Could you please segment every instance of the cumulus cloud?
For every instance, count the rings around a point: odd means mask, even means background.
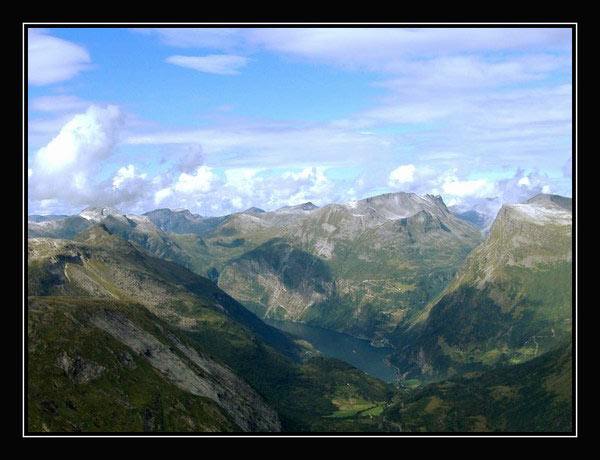
[[[391,187],[397,187],[413,182],[416,169],[413,164],[409,164],[405,165],[402,165],[395,169],[390,172],[388,183]]]
[[[492,196],[495,191],[493,184],[484,179],[470,180],[458,180],[456,177],[451,179],[447,179],[442,185],[442,189],[444,193],[453,197],[483,197],[481,198]]]
[[[131,164],[130,164],[119,169],[116,174],[113,178],[112,183],[113,190],[119,189],[123,187],[127,183],[133,181],[137,179],[142,179],[142,180],[146,178],[146,174],[136,174],[135,166]]]
[[[81,72],[91,67],[91,59],[89,53],[84,47],[63,39],[50,35],[46,29],[28,29],[28,80],[31,85],[46,85],[61,82],[72,78]]]
[[[206,165],[200,165],[191,173],[183,172],[170,184],[155,191],[153,195],[153,202],[157,205],[166,203],[177,208],[187,205],[196,208],[202,203],[208,193],[212,191],[215,185],[219,182],[219,178],[214,172],[212,168]],[[160,186],[162,181],[156,179],[155,186]]]
[[[500,203],[523,200],[540,191],[563,192],[571,174],[570,143],[571,124],[570,31],[558,29],[227,29],[210,28],[204,29],[152,29],[135,31],[158,37],[165,45],[195,49],[167,58],[168,63],[214,74],[234,75],[247,64],[249,54],[266,51],[286,56],[287,63],[301,61],[369,71],[379,96],[371,106],[342,118],[323,121],[289,121],[235,117],[234,111],[219,113],[214,122],[201,127],[171,128],[141,123],[121,137],[123,120],[103,107],[73,116],[71,111],[83,111],[87,103],[73,96],[53,94],[30,100],[35,118],[29,121],[30,145],[43,145],[30,162],[30,194],[43,209],[53,209],[60,203],[134,203],[144,211],[154,206],[187,207],[196,212],[217,214],[252,206],[271,208],[308,201],[323,204],[398,190],[441,194],[449,205],[497,208]],[[91,65],[87,50],[38,30],[33,41],[75,57],[68,73],[47,79],[69,78]],[[146,164],[137,162],[141,149],[153,155],[156,148],[165,154],[156,176],[148,178]],[[565,176],[559,179],[534,171],[542,162],[545,169]],[[357,168],[355,176],[333,174],[336,168]],[[513,177],[498,179],[498,171],[514,171],[516,166],[523,167]],[[115,159],[112,153],[120,139],[124,154]]]
[[[87,204],[92,200],[102,199],[102,191],[109,191],[111,183],[100,186],[97,176],[99,166],[113,154],[113,150],[118,141],[123,122],[122,113],[117,106],[90,106],[86,111],[75,116],[62,127],[57,135],[46,145],[36,152],[31,163],[31,173],[29,185],[30,197],[36,201],[57,199],[72,204]],[[130,170],[126,169],[121,175],[127,175]],[[122,182],[127,178],[122,177]]]
[[[494,181],[490,180],[486,181],[487,185],[477,190],[473,190],[474,193],[459,195],[441,193],[447,204],[455,206],[457,210],[461,211],[473,209],[488,216],[491,220],[495,217],[498,211],[503,204],[521,203],[540,193],[554,193],[556,185],[550,177],[537,171],[532,171],[526,174],[524,170],[518,168],[512,177],[500,179]],[[482,192],[487,189],[494,192],[486,193]],[[564,194],[570,196],[569,192]]]
[[[156,206],[179,207],[186,207],[195,212],[212,215],[225,214],[253,206],[261,207],[269,210],[310,201],[320,205],[346,198],[342,190],[335,187],[335,183],[328,177],[324,166],[313,166],[300,169],[284,170],[270,169],[234,168],[223,170],[224,181],[211,168],[203,167],[204,173],[198,175],[214,175],[210,181],[213,185],[218,183],[218,187],[202,187],[186,193],[176,186],[180,183],[180,177],[175,180],[173,184],[161,188],[155,192],[152,204]]]
[[[175,191],[186,194],[197,193],[205,193],[211,190],[212,187],[217,178],[210,167],[203,165],[204,166],[199,166],[193,174],[182,173],[173,187]]]
[[[256,189],[258,185],[264,181],[262,177],[258,176],[262,169],[254,168],[234,168],[225,170],[226,186],[248,196],[252,195]]]
[[[173,194],[173,190],[169,187],[165,187],[165,188],[159,190],[155,192],[154,197],[154,203],[157,205],[161,204],[163,201]]]
[[[218,55],[196,56],[189,56],[175,55],[167,58],[166,62],[175,65],[196,70],[200,72],[221,75],[235,75],[239,74],[239,69],[247,65],[248,59],[242,56],[232,55]]]
[[[104,108],[96,106],[90,106],[86,112],[75,116],[66,124],[62,128],[57,136],[37,152],[34,162],[34,171],[39,174],[53,174],[61,172],[72,167],[83,169],[93,163],[104,159],[109,156],[116,142],[122,118],[120,110],[115,106],[108,106]]]
[[[325,176],[325,167],[308,167],[296,173],[292,172],[285,172],[282,176],[288,186],[286,193],[282,198],[280,195],[279,199],[289,205],[293,205],[312,200],[319,202],[330,193],[333,187],[333,183]]]

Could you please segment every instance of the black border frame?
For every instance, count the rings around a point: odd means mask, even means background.
[[[17,104],[20,110],[19,131],[22,156],[18,171],[22,178],[22,201],[19,214],[22,227],[18,237],[21,241],[25,250],[21,257],[20,247],[16,246],[20,270],[17,281],[22,287],[20,300],[23,310],[17,314],[18,339],[22,353],[17,354],[17,369],[22,369],[17,374],[17,385],[20,397],[16,399],[18,418],[17,432],[24,438],[53,437],[144,437],[170,438],[175,437],[227,438],[250,437],[364,437],[373,438],[398,437],[453,438],[460,437],[477,438],[552,437],[567,438],[578,437],[582,434],[583,405],[577,403],[583,396],[582,385],[583,377],[579,360],[583,355],[578,338],[584,326],[579,321],[578,303],[579,297],[577,276],[579,272],[577,261],[581,262],[577,247],[579,236],[577,229],[578,205],[581,201],[577,194],[579,170],[579,158],[578,141],[582,129],[579,118],[582,107],[583,98],[578,97],[581,92],[582,72],[582,61],[581,22],[575,19],[571,21],[541,20],[538,14],[535,21],[467,21],[462,17],[452,22],[430,22],[425,18],[414,18],[410,20],[390,21],[366,20],[363,13],[359,19],[342,21],[296,19],[291,21],[272,19],[267,21],[244,18],[232,19],[231,15],[224,17],[212,17],[206,21],[128,21],[28,21],[22,20],[18,25],[20,40],[17,56],[17,62],[20,70],[17,81],[21,90]],[[353,28],[415,27],[420,28],[468,28],[472,27],[491,28],[570,28],[572,32],[572,162],[576,167],[572,175],[573,221],[573,232],[572,250],[575,269],[572,273],[573,281],[573,312],[574,326],[572,331],[573,385],[572,433],[552,432],[453,433],[449,432],[399,433],[308,432],[256,433],[191,433],[179,432],[157,433],[119,432],[76,433],[45,433],[29,432],[26,426],[27,414],[27,381],[22,379],[27,375],[27,325],[26,321],[27,303],[26,266],[22,263],[27,262],[26,238],[28,209],[27,193],[28,189],[27,163],[28,155],[28,141],[26,128],[28,119],[27,62],[25,55],[28,43],[27,30],[32,27],[57,28],[134,28],[155,27],[188,28],[193,26],[211,28],[231,27],[242,28],[266,27],[285,28],[312,28],[316,27]]]

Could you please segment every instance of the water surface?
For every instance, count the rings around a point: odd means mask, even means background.
[[[373,347],[368,340],[360,339],[344,334],[317,327],[295,322],[266,319],[264,321],[268,324],[305,340],[311,344],[325,356],[340,359],[371,375],[387,382],[393,382],[395,378],[394,370],[385,358],[394,350],[388,347]]]

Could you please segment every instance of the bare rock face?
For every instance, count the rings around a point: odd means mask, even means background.
[[[219,283],[224,289],[235,293],[241,301],[251,301],[266,298],[264,317],[286,317],[287,319],[300,320],[307,309],[314,305],[324,302],[335,294],[335,285],[329,269],[322,260],[304,251],[297,249],[283,239],[272,239],[228,264],[219,279]]]
[[[59,357],[57,361],[57,366],[62,369],[72,382],[79,384],[85,384],[98,378],[101,376],[105,369],[103,366],[88,360],[85,360],[79,356],[72,358],[64,351]]]
[[[192,394],[208,398],[217,403],[243,431],[255,431],[264,432],[281,431],[281,424],[278,416],[251,387],[238,377],[229,369],[201,355],[194,349],[181,342],[177,337],[169,333],[167,337],[173,346],[167,345],[154,336],[131,321],[125,316],[106,310],[101,314],[93,317],[91,321],[94,325],[127,346],[137,354],[149,362],[159,373],[181,389]],[[64,362],[69,370],[73,367],[68,358]]]

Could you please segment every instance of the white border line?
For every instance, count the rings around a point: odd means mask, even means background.
[[[22,22],[22,103],[23,107],[22,120],[22,139],[23,143],[22,154],[23,167],[29,164],[25,149],[26,132],[25,107],[25,90],[27,86],[25,79],[25,61],[26,57],[25,40],[26,26],[35,25],[57,26],[80,25],[115,25],[121,28],[140,25],[176,25],[180,26],[199,25],[304,25],[308,26],[321,25],[333,26],[344,25],[369,25],[379,27],[389,25],[411,25],[415,26],[436,25],[476,25],[482,28],[492,25],[510,26],[517,25],[521,28],[528,25],[540,26],[553,25],[574,26],[575,38],[575,128],[570,131],[575,134],[575,168],[576,172],[574,189],[577,190],[578,178],[578,84],[579,80],[578,63],[578,22],[490,22],[486,23],[468,22],[387,22],[383,23],[365,22],[212,22],[64,22]],[[511,434],[479,435],[414,435],[408,434],[396,435],[392,434],[380,435],[341,435],[329,434],[315,435],[294,434],[268,435],[262,434],[232,435],[213,435],[209,433],[200,435],[168,435],[160,434],[138,435],[125,434],[97,435],[34,435],[25,433],[25,365],[22,366],[22,437],[27,438],[249,438],[354,438],[481,438],[578,438],[578,432],[578,336],[578,287],[577,282],[578,270],[576,262],[575,267],[575,322],[576,326],[575,349],[575,380],[573,388],[575,395],[575,434],[537,435],[524,434],[520,435]],[[22,363],[25,363],[25,281],[25,231],[25,216],[22,216],[23,253],[22,286],[23,297],[22,310]],[[22,209],[25,210],[25,174],[22,176]],[[576,224],[575,253],[578,254],[578,227]],[[577,218],[579,212],[577,195],[575,206]]]

